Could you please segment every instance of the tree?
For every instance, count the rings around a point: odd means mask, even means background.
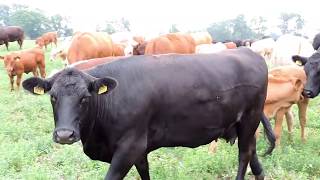
[[[16,25],[21,26],[24,30],[27,36],[28,36],[33,39],[38,37],[49,30],[50,30],[49,20],[48,19],[44,14],[39,11],[35,11],[26,9],[22,9],[15,11],[10,17],[9,21],[9,25]]]
[[[68,27],[68,24],[70,24],[67,18],[57,14],[58,15],[51,16],[50,19],[50,24],[51,28],[53,31],[57,31],[60,36],[71,36],[73,32],[72,28]]]
[[[218,23],[214,23],[210,25],[207,29],[207,30],[215,41],[222,41],[234,39],[232,37],[232,25],[229,19],[228,21],[227,21],[220,22]]]
[[[283,35],[284,34],[285,34],[293,32],[296,34],[301,34],[301,30],[302,30],[304,26],[304,22],[305,22],[301,15],[300,15],[296,13],[281,13],[280,18],[280,25],[278,25]],[[293,22],[293,26],[290,27],[290,26]]]
[[[243,15],[239,15],[234,19],[232,21],[233,27],[233,31],[232,35],[234,39],[248,39],[254,37],[255,35],[251,28],[248,25],[245,19],[245,16]]]
[[[9,21],[9,6],[5,5],[0,5],[0,26],[7,26]]]
[[[207,29],[207,30],[211,35],[215,41],[235,40],[240,39],[246,39],[250,38],[255,37],[255,33],[253,31],[248,25],[245,19],[244,15],[240,15],[233,19],[224,21],[217,23],[211,24]]]
[[[121,19],[121,23],[123,27],[123,29],[130,32],[130,24],[129,20],[126,19],[122,17]]]
[[[178,29],[176,24],[172,24],[169,30],[170,33],[173,33],[180,32],[179,29]]]
[[[265,33],[267,29],[267,26],[265,24],[267,21],[264,17],[260,16],[258,17],[256,17],[251,20],[252,31],[253,30],[255,32],[256,36],[257,39],[261,39],[264,35],[265,37]]]

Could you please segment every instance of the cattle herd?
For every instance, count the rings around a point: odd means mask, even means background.
[[[215,42],[208,32],[190,33],[171,33],[148,39],[127,33],[109,35],[103,32],[78,32],[59,43],[57,32],[48,32],[37,38],[33,48],[8,53],[0,58],[4,63],[6,71],[10,79],[11,91],[15,90],[13,77],[17,76],[16,84],[18,90],[21,83],[22,74],[32,72],[34,76],[23,81],[22,85],[24,89],[36,95],[50,94],[55,124],[52,140],[61,144],[71,144],[78,141],[82,142],[84,153],[92,159],[110,163],[110,167],[106,175],[105,179],[123,179],[134,164],[143,180],[149,180],[148,153],[159,148],[180,146],[193,148],[210,143],[210,151],[214,151],[216,141],[221,138],[232,144],[237,140],[239,151],[239,165],[236,179],[244,179],[249,164],[256,179],[264,179],[264,173],[256,152],[256,139],[259,133],[258,128],[261,121],[270,145],[265,154],[271,154],[276,145],[280,144],[282,121],[286,118],[289,133],[292,132],[293,120],[291,108],[294,103],[298,105],[302,141],[306,141],[304,129],[307,119],[306,112],[309,100],[320,93],[320,32],[311,42],[301,37],[290,35],[284,35],[275,40],[270,37],[255,41],[251,40]],[[5,44],[8,51],[9,42],[17,41],[21,50],[25,34],[22,28],[15,26],[0,28],[0,45]],[[67,66],[46,77],[46,65],[45,52],[49,44],[55,44],[50,54],[50,60],[62,59]],[[269,120],[275,118],[275,126],[272,130]],[[268,70],[267,64],[274,67]]]

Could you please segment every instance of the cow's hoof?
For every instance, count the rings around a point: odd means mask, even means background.
[[[265,176],[263,170],[260,175],[256,175],[255,178],[255,180],[264,180]]]

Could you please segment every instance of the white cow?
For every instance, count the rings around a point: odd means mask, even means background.
[[[294,63],[291,59],[292,56],[295,55],[307,56],[308,57],[313,54],[314,50],[310,42],[306,39],[305,38],[287,34],[280,37],[278,39],[275,44],[274,49],[271,60],[271,63],[276,66],[284,65],[288,65]]]
[[[194,51],[198,54],[201,54],[216,53],[224,50],[227,49],[226,45],[222,44],[224,43],[219,42],[215,44],[201,44],[196,46],[196,51]]]
[[[272,55],[275,44],[275,41],[271,38],[267,38],[265,39],[259,40],[252,43],[250,48],[255,52],[259,54],[265,58],[266,60],[270,60]]]

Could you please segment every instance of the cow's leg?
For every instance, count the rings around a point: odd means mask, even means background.
[[[44,78],[46,77],[45,66],[45,64],[42,64],[38,65],[38,66],[40,73],[41,77]]]
[[[21,82],[22,74],[17,74],[17,79],[16,83],[17,87],[17,90],[19,90]]]
[[[288,110],[285,114],[287,125],[289,137],[290,142],[292,139],[293,123],[293,114],[291,110],[292,109],[288,109]]]
[[[239,165],[236,179],[239,180],[243,180],[247,169],[248,164],[250,161],[250,166],[254,166],[252,171],[256,177],[257,178],[258,177],[263,179],[263,171],[261,166],[258,161],[257,157],[253,157],[256,153],[255,152],[256,141],[254,136],[255,132],[258,127],[260,120],[257,118],[260,116],[253,116],[254,112],[251,112],[249,116],[246,118],[242,118],[241,123],[239,125],[237,130],[238,134],[239,161]]]
[[[131,138],[132,134],[131,134],[125,138],[124,139],[121,143],[117,149],[114,154],[107,174],[105,178],[105,179],[110,180],[116,180],[123,179],[128,172],[131,168],[139,159],[141,157],[146,154],[146,147],[147,145],[146,138],[139,138],[139,139],[132,137]]]
[[[309,98],[308,100],[307,98],[303,100],[298,102],[299,114],[299,118],[301,129],[301,138],[302,142],[305,142],[306,141],[305,136],[305,127],[307,119],[306,118],[306,113],[309,100]]]
[[[7,51],[9,51],[8,46],[9,48],[9,42],[5,42],[5,44]]]
[[[23,40],[17,40],[17,41],[19,45],[20,49],[22,49],[22,46]]]
[[[277,146],[280,145],[280,142],[282,130],[282,125],[284,114],[285,113],[284,109],[280,109],[276,114],[275,119],[275,126],[274,131],[276,139],[276,144]]]
[[[15,90],[14,89],[14,76],[9,76],[11,88],[11,91]]]
[[[142,158],[137,161],[136,161],[135,165],[138,172],[142,180],[150,180],[149,169],[148,161],[147,156],[147,154],[146,154],[142,156]]]
[[[39,75],[36,67],[34,70],[33,68],[33,72],[32,70],[34,77],[38,77]]]
[[[254,137],[252,148],[253,149],[252,152],[252,156],[250,162],[250,167],[252,171],[252,172],[255,176],[255,179],[258,180],[263,180],[264,178],[264,176],[263,169],[258,159],[256,151],[256,140]]]

